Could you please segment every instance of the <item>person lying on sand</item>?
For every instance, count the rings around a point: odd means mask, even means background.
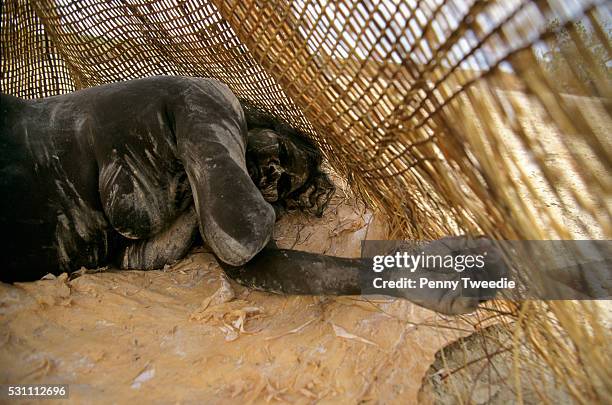
[[[256,120],[248,120],[238,99],[223,83],[210,79],[162,76],[109,84],[38,100],[27,100],[1,95],[0,150],[0,226],[5,236],[0,255],[0,277],[8,282],[38,279],[45,275],[110,265],[123,269],[157,269],[184,257],[199,233],[231,278],[252,288],[289,294],[361,294],[363,285],[373,274],[368,259],[347,259],[276,248],[271,238],[276,216],[285,207],[296,207],[321,216],[335,189],[320,167],[322,158],[314,145],[292,132],[258,127]],[[460,290],[442,289],[427,293],[413,289],[396,289],[397,295],[439,312],[455,314],[473,311],[482,299],[462,296]],[[461,274],[430,271],[425,275],[431,279],[458,279]],[[475,250],[492,249],[491,241],[479,238],[471,244]],[[493,269],[495,275],[504,269],[500,264]]]

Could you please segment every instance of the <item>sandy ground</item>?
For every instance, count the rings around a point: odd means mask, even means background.
[[[356,297],[289,297],[250,291],[226,279],[212,255],[203,248],[196,248],[187,258],[161,271],[109,271],[83,275],[70,281],[65,274],[58,278],[14,285],[0,284],[0,383],[57,383],[70,384],[70,403],[126,403],[136,400],[153,403],[349,403],[372,400],[382,403],[414,403],[423,377],[437,350],[459,336],[469,334],[471,328],[400,300],[366,300]],[[359,256],[361,239],[382,239],[386,226],[339,190],[324,218],[306,217],[298,213],[289,214],[277,223],[275,236],[280,246],[349,257]],[[463,331],[431,327],[435,325],[461,327]]]
[[[517,186],[516,200],[523,201],[542,233],[554,239],[559,238],[551,224],[551,218],[567,230],[566,239],[610,239],[612,196],[609,192],[596,192],[588,182],[587,174],[592,174],[595,181],[601,182],[603,190],[609,189],[611,177],[608,168],[602,165],[592,149],[585,143],[581,134],[571,135],[560,133],[537,100],[519,91],[498,90],[494,90],[501,99],[510,100],[517,112],[518,120],[532,143],[533,149],[525,148],[500,115],[494,117],[495,129],[503,145],[499,158],[509,161],[510,175]],[[518,376],[514,367],[514,353],[506,348],[512,345],[506,333],[499,333],[495,325],[484,332],[455,341],[436,354],[436,358],[429,370],[419,398],[437,404],[469,403],[474,404],[504,404],[518,401],[516,381],[520,380],[522,401],[527,404],[541,404],[544,398],[551,403],[575,403],[562,384],[555,380],[548,366],[539,367],[521,367]],[[579,113],[607,151],[612,149],[610,133],[612,122],[600,99],[563,94],[561,98],[575,118]],[[597,300],[601,325],[612,332],[612,300]],[[532,364],[542,364],[542,360],[524,347],[520,355]],[[543,163],[551,172],[550,181],[546,179],[541,169]],[[471,111],[471,120],[479,129],[477,111]],[[478,95],[490,106],[494,102],[483,92]],[[550,219],[542,214],[545,209],[550,213]],[[462,101],[469,102],[464,95]]]
[[[127,403],[136,399],[148,403],[361,403],[416,403],[421,381],[439,349],[474,330],[456,318],[447,319],[402,300],[371,300],[355,297],[289,297],[250,291],[226,279],[210,252],[198,247],[185,259],[161,271],[105,271],[70,279],[66,277],[13,285],[0,284],[0,383],[70,383],[70,403]],[[341,186],[324,218],[311,218],[295,212],[278,221],[274,236],[281,247],[348,257],[359,257],[361,239],[383,239],[386,233],[385,224],[346,195]],[[572,201],[567,204],[572,215],[560,210],[528,153],[508,142],[509,149],[559,221],[569,228],[575,238],[587,237],[574,219],[580,217],[596,237],[606,236]],[[557,135],[535,112],[533,128],[540,135],[547,164],[566,159],[567,150],[554,145]],[[602,120],[592,120],[604,140],[611,123],[605,114],[597,114]],[[606,198],[595,210],[600,218],[606,217],[611,198]],[[575,188],[584,186],[566,170],[562,180]],[[513,94],[526,109],[534,108],[530,100],[519,94]],[[603,180],[610,174],[603,170],[593,170]],[[519,196],[529,201],[532,197],[522,188]],[[580,98],[580,108],[596,109]]]

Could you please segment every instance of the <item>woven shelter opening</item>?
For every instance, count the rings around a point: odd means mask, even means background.
[[[320,148],[331,169],[367,208],[383,216],[388,224],[387,239],[437,239],[449,235],[483,235],[502,240],[612,239],[612,145],[611,6],[607,1],[521,0],[387,0],[381,1],[271,0],[81,0],[4,0],[2,6],[0,91],[28,99],[59,95],[97,85],[156,75],[172,75],[214,78],[228,85],[244,106],[263,111],[311,138]],[[612,396],[609,314],[597,301],[512,301],[519,296],[508,296],[467,323],[477,326],[494,320],[505,325],[516,368],[545,364],[576,402],[607,402]],[[520,400],[521,381],[518,377],[514,383]]]

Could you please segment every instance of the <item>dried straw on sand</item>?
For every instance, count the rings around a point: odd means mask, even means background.
[[[236,95],[306,133],[319,144],[331,166],[346,179],[358,196],[386,222],[391,238],[424,239],[462,233],[484,234],[501,239],[532,239],[612,238],[610,194],[612,89],[610,78],[609,2],[580,0],[404,1],[274,1],[242,0],[115,2],[81,0],[78,5],[50,0],[31,1],[7,0],[2,3],[2,91],[30,98],[58,94],[93,85],[158,74],[212,77],[227,83]],[[600,306],[592,302],[529,302],[515,305],[507,303],[486,315],[507,322],[506,337],[513,343],[513,367],[546,368],[577,403],[612,402],[610,330]],[[360,367],[362,377],[345,374],[321,374],[322,385],[340,381],[383,396],[396,394],[383,383],[361,384],[372,370]],[[365,340],[352,342],[373,351],[376,346],[391,347],[351,326],[337,323],[342,329],[326,327],[329,335],[359,336]],[[273,399],[286,387],[259,378],[251,383]],[[315,322],[299,329],[310,317],[275,330],[276,334],[298,328],[302,335],[315,326]],[[124,381],[157,377],[144,364]],[[342,244],[322,242],[329,252],[342,252]],[[521,400],[521,380],[517,370],[513,383]],[[407,374],[380,366],[393,379]],[[301,334],[293,333],[268,344],[292,339]],[[260,316],[256,311],[244,310],[244,317]],[[363,352],[351,350],[346,363]],[[40,360],[43,373],[52,366]],[[306,383],[306,392],[321,392]],[[275,361],[262,357],[262,367]],[[308,367],[294,359],[294,367]],[[103,274],[83,278],[109,277]]]
[[[100,403],[138,401],[168,402],[249,403],[276,400],[293,403],[310,403],[314,400],[354,403],[373,398],[386,403],[414,403],[423,377],[437,350],[444,345],[476,330],[463,320],[445,318],[401,300],[369,300],[357,297],[290,297],[249,291],[227,279],[211,254],[199,247],[185,259],[161,271],[114,271],[88,272],[71,280],[66,276],[13,286],[0,284],[1,331],[0,342],[0,381],[27,383],[69,383],[71,401]],[[349,257],[359,256],[361,239],[382,239],[387,233],[384,223],[340,187],[325,216],[319,219],[296,213],[289,214],[277,224],[275,236],[280,246]]]

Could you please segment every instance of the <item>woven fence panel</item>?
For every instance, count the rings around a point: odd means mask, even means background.
[[[92,85],[161,74],[213,77],[226,83],[239,97],[297,127],[316,140],[335,169],[346,176],[359,193],[390,216],[397,236],[422,238],[462,232],[481,233],[507,238],[571,237],[573,228],[584,236],[610,236],[609,209],[602,197],[609,193],[609,182],[596,179],[596,169],[609,168],[610,159],[603,137],[571,99],[563,96],[536,53],[539,45],[543,50],[555,35],[546,23],[556,19],[562,26],[584,19],[596,32],[603,31],[609,11],[604,2],[518,1],[253,1],[103,0],[26,2],[10,0],[3,3],[3,91],[27,97],[57,94]],[[556,147],[569,159],[563,170],[576,169],[571,181],[544,157],[550,152],[537,131],[559,131]],[[610,97],[608,72],[591,71],[595,85],[583,90],[589,96]],[[525,155],[536,165],[538,180],[545,182],[546,196],[536,194],[521,167]],[[590,158],[582,159],[560,135],[576,136]],[[593,100],[595,106],[609,119],[609,104]],[[561,217],[577,210],[569,227]],[[589,52],[576,36],[576,49]],[[549,125],[534,129],[533,118]]]
[[[579,0],[384,0],[380,1],[274,0],[126,0],[40,1],[6,0],[2,1],[2,91],[27,98],[55,95],[94,85],[154,75],[181,75],[217,78],[227,84],[238,97],[296,127],[319,144],[331,166],[371,205],[388,215],[393,237],[432,238],[461,233],[484,234],[504,239],[611,238],[612,150],[609,131],[612,126],[612,103],[610,27],[610,2]],[[575,364],[581,363],[580,384],[566,383],[574,397],[589,401],[602,398],[600,390],[611,390],[600,343],[607,341],[592,310],[554,304],[522,307],[519,317],[530,320],[544,336],[550,357],[545,357],[562,380]],[[551,308],[556,317],[553,328],[547,323]],[[569,331],[569,342],[556,338]],[[604,366],[586,370],[600,361]]]
[[[75,84],[61,56],[53,45],[34,9],[30,3],[26,2],[9,1],[2,3],[0,38],[1,38],[1,91],[28,98],[33,98],[59,94],[75,90]]]

